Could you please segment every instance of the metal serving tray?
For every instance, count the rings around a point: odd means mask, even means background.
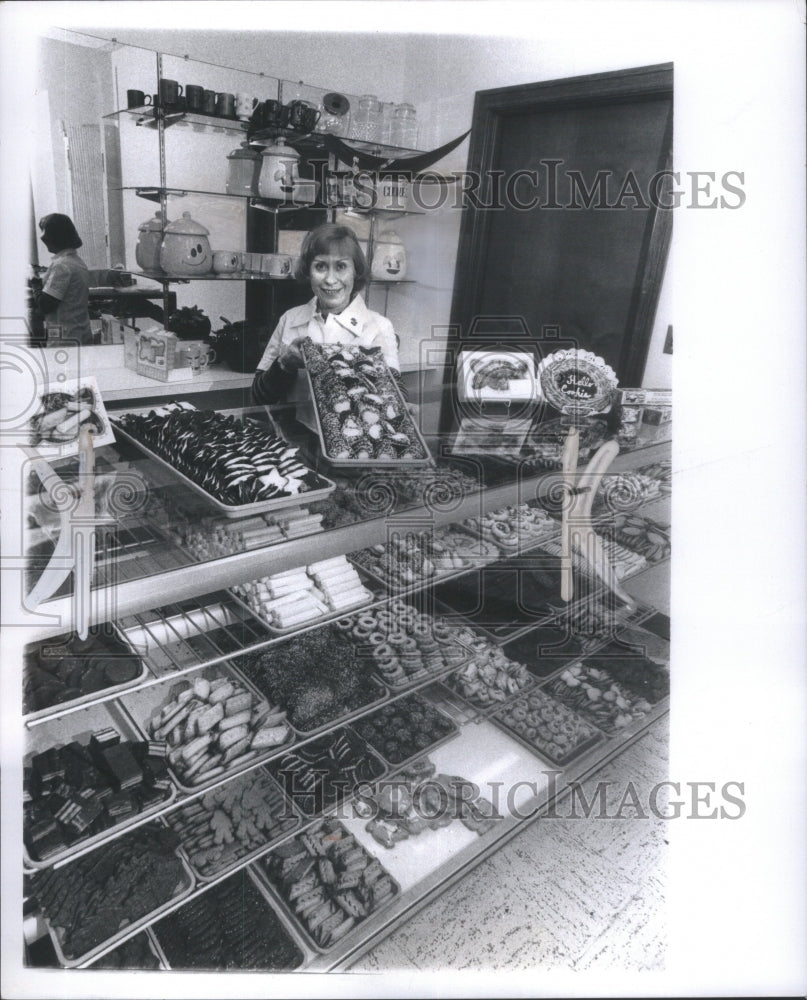
[[[377,469],[408,469],[429,467],[435,464],[427,444],[414,418],[407,411],[406,404],[394,380],[390,377],[391,382],[399,404],[408,415],[411,426],[419,443],[427,456],[422,459],[338,459],[330,457],[326,449],[326,441],[322,426],[317,395],[310,372],[305,369],[322,456],[333,469],[359,471]]]
[[[282,820],[273,836],[250,850],[238,853],[241,843],[222,844],[224,851],[222,859],[203,870],[194,863],[195,848],[190,847],[190,837],[197,832],[186,825],[186,821],[180,819],[183,811],[181,807],[168,815],[165,819],[180,838],[182,847],[188,858],[189,865],[200,885],[220,879],[270,851],[272,847],[302,825],[301,817],[278,783],[265,768],[260,768],[232,781],[228,787],[239,782],[255,781],[259,778],[267,784],[267,793],[263,800],[273,808],[284,809],[288,812],[288,818]],[[208,817],[203,821],[208,823],[216,811],[206,810]]]
[[[158,970],[148,970],[136,967],[128,967],[123,970],[116,970],[110,969],[109,971],[126,971],[130,972],[151,971],[168,971],[168,966],[163,953],[152,933],[150,927],[146,927],[141,933],[145,939],[149,949],[154,957],[159,963]],[[94,961],[89,967],[96,971],[107,971],[103,970],[97,966],[97,962],[108,955],[113,953],[118,949],[111,949]],[[127,940],[132,940],[140,935],[135,935],[134,938]]]
[[[374,783],[382,779],[388,773],[388,767],[384,760],[370,745],[346,724],[331,730],[335,735],[340,732],[346,731],[352,739],[360,741],[364,746],[364,752],[373,764],[375,772],[369,779],[362,779]],[[308,812],[299,804],[295,800],[295,807],[303,816],[307,823],[326,817],[334,810],[351,801],[354,797],[355,789],[359,785],[355,785],[349,789],[345,789],[343,794],[338,794],[334,800],[324,804],[321,810],[313,812]],[[279,784],[283,784],[282,775],[287,772],[284,766],[285,756],[271,762],[268,766],[272,775]],[[299,754],[305,756],[310,750],[310,745],[305,745],[299,749]],[[309,767],[309,773],[322,774],[322,771]],[[301,791],[301,795],[313,795],[314,793]],[[291,754],[295,753],[295,748],[291,747],[288,752]]]
[[[456,528],[495,546],[504,556],[518,556],[531,551],[545,543],[559,537],[560,524],[552,525],[552,531],[548,530],[539,535],[532,535],[518,534],[516,546],[508,546],[492,537],[486,537],[481,530],[462,522]]]
[[[363,704],[312,729],[304,729],[292,722],[288,723],[296,734],[307,739],[311,737],[323,735],[337,727],[344,725],[357,717],[368,713],[374,709],[381,706],[387,700],[389,693],[383,681],[372,674],[371,679],[378,689],[377,696]],[[248,677],[244,669],[231,666],[231,670],[238,676],[244,678],[245,682],[265,700],[269,697],[262,691],[257,682]],[[252,655],[264,655],[272,651],[272,647]]]
[[[336,488],[336,484],[319,473],[315,473],[325,485],[319,489],[297,494],[239,505],[229,505],[212,496],[208,491],[178,470],[168,461],[160,456],[146,445],[123,429],[118,422],[113,422],[115,433],[129,443],[135,446],[149,458],[167,470],[185,486],[204,499],[216,510],[228,518],[243,518],[253,515],[304,505],[325,498]]]
[[[398,771],[405,768],[410,763],[432,753],[438,748],[456,737],[459,733],[459,728],[454,720],[445,712],[434,706],[421,692],[414,693],[409,697],[418,697],[428,703],[429,707],[443,717],[451,725],[451,729],[443,736],[437,738],[421,749],[398,761],[393,761],[384,753],[384,749],[355,729],[355,724],[351,727],[386,763],[391,771]]]
[[[176,907],[177,902],[190,896],[196,886],[193,873],[181,849],[177,849],[175,853],[182,865],[183,877],[173,895],[157,908],[131,922],[81,956],[68,958],[63,951],[57,928],[52,925],[47,915],[43,912],[42,917],[49,933],[60,965],[66,968],[76,968],[88,965],[104,953],[113,949],[152,923],[161,915]]]
[[[165,684],[155,685],[130,694],[120,700],[121,709],[127,713],[132,725],[142,734],[141,738],[150,740],[147,729],[147,721],[155,711],[172,699],[169,689],[176,681],[166,680]],[[260,750],[256,755],[235,768],[229,768],[198,784],[186,784],[168,762],[168,772],[179,791],[186,795],[194,795],[247,770],[281,750],[290,747],[298,735],[290,723],[286,722],[289,737],[282,743]],[[247,688],[258,699],[266,703],[266,697],[242,674],[230,664],[221,663],[209,668],[205,668],[179,680],[191,680],[196,677],[224,677],[233,680]]]
[[[229,589],[228,594],[237,604],[260,622],[272,635],[280,637],[291,636],[303,629],[314,627],[342,618],[371,604],[378,598],[370,591],[370,596],[358,603],[317,616],[286,628],[279,628],[273,625],[264,617],[262,613],[253,608],[242,598],[233,591]],[[364,588],[368,590],[366,579],[361,579],[362,573],[361,568],[349,563],[348,565],[356,571]],[[378,582],[369,573],[373,583]]]
[[[508,723],[499,717],[499,711],[488,714],[487,719],[495,724],[515,740],[519,742],[533,753],[545,759],[556,766],[564,767],[585,753],[590,749],[605,740],[604,734],[586,718],[580,717],[587,725],[594,729],[593,735],[577,744],[564,757],[557,757],[519,733]],[[524,695],[528,695],[537,689],[537,685],[533,685],[521,693]],[[512,703],[508,703],[503,707],[507,709],[512,708]],[[549,697],[561,704],[563,703],[547,693]],[[573,709],[568,709],[576,714]]]
[[[114,701],[90,707],[38,727],[29,735],[26,756],[77,740],[84,745],[88,744],[91,733],[113,725],[124,740],[139,740],[143,737],[127,715]],[[95,835],[77,841],[63,850],[42,860],[32,859],[24,840],[23,845],[24,868],[29,871],[41,870],[56,866],[87,853],[104,843],[116,839],[124,832],[142,824],[159,813],[176,798],[176,789],[172,787],[166,789],[162,800],[146,809],[123,817],[119,822]]]
[[[270,892],[266,884],[253,867],[247,867],[243,870],[280,923],[299,953],[299,960],[294,967],[286,970],[266,970],[292,972],[307,964],[312,952],[306,946],[302,938],[290,919],[284,907],[280,906]],[[156,950],[159,956],[165,964],[165,968],[170,971],[185,971],[185,966],[172,966],[169,958],[159,939],[159,924],[149,928],[149,932],[156,946]],[[250,972],[262,972],[256,968]],[[190,971],[199,972],[203,970],[195,969]]]
[[[378,910],[374,910],[365,917],[358,920],[346,935],[330,945],[324,947],[315,941],[305,925],[291,909],[291,904],[284,899],[279,889],[266,869],[265,858],[255,868],[258,880],[264,887],[267,894],[276,908],[281,910],[293,924],[298,935],[310,950],[321,955],[329,954],[357,933],[362,926],[363,921],[375,915]],[[356,843],[371,861],[379,861],[393,886],[393,893],[378,909],[383,910],[387,905],[400,896],[401,891],[400,884],[388,871],[381,861],[357,839]],[[341,823],[343,835],[347,835],[351,832]]]
[[[77,707],[96,701],[100,698],[109,699],[141,684],[150,674],[145,661],[136,651],[124,633],[114,623],[110,622],[106,625],[113,630],[116,638],[129,655],[139,658],[141,662],[140,672],[131,680],[117,685],[113,685],[93,692],[89,692],[77,698],[62,702],[56,703],[48,707],[31,712],[23,716],[26,724],[52,717],[57,717],[62,714]],[[38,648],[44,645],[58,646],[62,637],[51,640],[43,640],[30,645]],[[86,654],[93,657],[99,654]]]

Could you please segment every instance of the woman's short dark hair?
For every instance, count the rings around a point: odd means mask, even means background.
[[[38,224],[43,236],[58,250],[71,249],[79,249],[83,244],[71,219],[66,215],[58,213],[52,213],[41,218]]]
[[[333,254],[352,258],[355,274],[353,289],[354,294],[360,292],[366,285],[368,273],[368,266],[366,258],[355,234],[349,227],[330,223],[326,223],[309,232],[303,242],[296,274],[298,281],[307,284],[310,279],[311,264],[316,256]]]

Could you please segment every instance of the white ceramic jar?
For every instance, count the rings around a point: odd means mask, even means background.
[[[399,281],[405,279],[407,268],[407,262],[406,249],[399,235],[392,230],[386,230],[381,233],[373,246],[371,270],[371,276],[374,280],[385,281]]]
[[[299,155],[296,150],[286,145],[285,141],[281,136],[271,145],[263,149],[262,154],[263,159],[259,180],[259,195],[263,198],[279,200],[291,200],[299,180]]]
[[[184,212],[181,218],[166,226],[160,252],[160,265],[167,274],[187,277],[191,277],[209,272],[212,267],[213,256],[208,238],[209,232],[206,228],[192,219],[189,212]]]

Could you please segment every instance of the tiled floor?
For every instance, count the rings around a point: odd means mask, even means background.
[[[544,818],[535,823],[351,966],[354,971],[458,970],[513,971],[544,969],[638,971],[663,969],[666,943],[665,904],[666,821],[652,816],[646,798],[653,785],[668,778],[668,717],[657,721],[645,735],[583,786],[590,800],[597,782],[610,782],[605,791],[606,817],[571,818],[569,803],[558,805],[558,818]],[[636,818],[630,783],[649,818]]]

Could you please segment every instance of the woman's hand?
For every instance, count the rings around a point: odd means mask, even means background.
[[[282,367],[287,370],[293,370],[303,368],[305,364],[301,348],[304,338],[298,338],[283,346],[279,355],[279,360]]]

